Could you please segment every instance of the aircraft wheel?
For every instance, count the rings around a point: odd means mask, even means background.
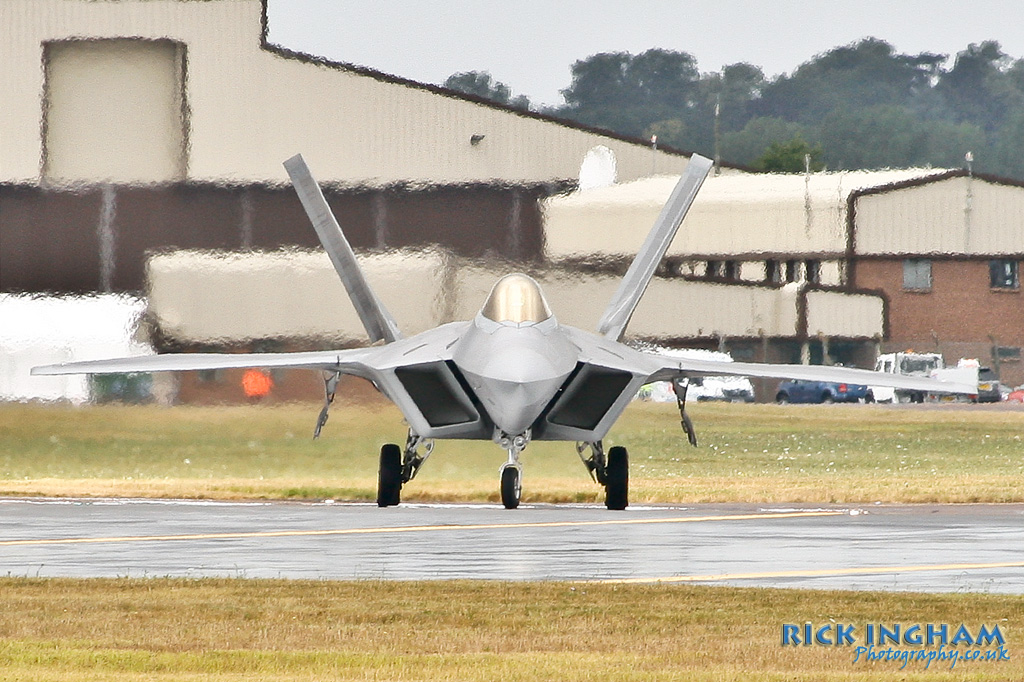
[[[402,452],[399,446],[395,444],[386,444],[381,447],[379,465],[377,503],[379,507],[395,506],[399,504],[402,484]]]
[[[625,447],[616,446],[609,449],[607,457],[606,474],[607,479],[606,486],[606,505],[609,510],[624,510],[628,505],[628,484],[629,476],[628,453]]]
[[[515,466],[506,466],[501,471],[501,499],[503,506],[507,509],[516,509],[519,505],[521,497],[521,471],[519,467]]]

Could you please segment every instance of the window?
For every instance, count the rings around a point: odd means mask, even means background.
[[[820,261],[816,259],[809,259],[805,261],[805,270],[807,282],[814,284],[820,283]]]
[[[1021,348],[1017,347],[997,346],[995,354],[996,358],[1001,362],[1019,362],[1021,358]]]
[[[1008,259],[996,259],[990,261],[990,286],[994,289],[1015,289],[1019,289],[1018,270],[1017,261]]]
[[[799,261],[795,260],[787,260],[785,264],[785,273],[784,278],[787,283],[797,282],[799,275]]]
[[[765,281],[769,283],[779,283],[781,279],[780,263],[776,260],[769,259],[765,261]]]
[[[204,384],[211,383],[219,383],[223,379],[221,370],[213,369],[197,370],[197,377],[198,383]]]
[[[711,278],[717,278],[722,277],[722,271],[723,267],[721,261],[713,260],[708,260],[706,267],[706,277]]]
[[[727,260],[723,262],[722,275],[725,279],[732,280],[738,279],[738,275],[739,269],[737,261],[733,260]]]
[[[909,259],[903,261],[903,288],[907,290],[926,291],[930,291],[932,287],[932,274],[931,261],[926,259]]]

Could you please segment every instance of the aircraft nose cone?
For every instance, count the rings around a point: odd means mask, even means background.
[[[517,435],[530,428],[554,397],[561,386],[576,366],[578,351],[556,328],[545,331],[537,327],[507,327],[495,323],[483,324],[478,320],[465,334],[453,351],[453,359],[494,424],[509,435]]]
[[[493,379],[481,380],[475,391],[485,409],[498,428],[511,435],[519,434],[530,428],[553,397],[564,380],[563,376],[527,382],[511,382]],[[476,382],[470,379],[471,385]]]

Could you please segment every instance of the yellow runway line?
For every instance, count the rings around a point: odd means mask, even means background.
[[[137,536],[115,537],[33,539],[0,541],[0,547],[17,546],[88,544],[169,541],[235,539],[385,534],[464,530],[495,530],[515,528],[546,528],[689,523],[700,522],[799,518],[843,515],[838,511],[808,511],[798,512],[723,515],[712,516],[608,520],[602,521],[568,521],[454,525],[408,526],[346,529],[265,531],[191,534],[156,536]]]
[[[1006,562],[947,564],[874,567],[858,567],[812,570],[795,570],[770,572],[658,577],[602,580],[597,582],[603,584],[642,584],[708,582],[735,580],[775,578],[790,578],[821,577],[912,572],[970,570],[1024,567],[1024,561]]]

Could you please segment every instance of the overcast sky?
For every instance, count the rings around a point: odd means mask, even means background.
[[[954,55],[971,43],[995,38],[1012,57],[1024,57],[1024,4],[1019,0],[707,0],[696,1],[672,0],[269,0],[270,40],[285,47],[375,69],[422,82],[441,83],[451,73],[470,70],[489,71],[493,77],[541,104],[561,104],[560,90],[570,84],[570,64],[597,52],[624,51],[636,54],[654,46],[693,53],[702,72],[719,70],[723,65],[744,61],[761,66],[768,76],[791,71],[820,52],[870,36],[885,39],[903,53],[936,52]]]

